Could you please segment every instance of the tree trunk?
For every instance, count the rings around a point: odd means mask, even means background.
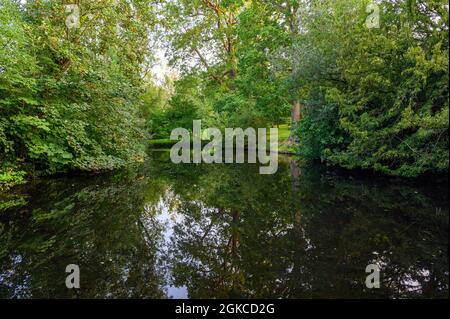
[[[297,142],[296,133],[299,123],[301,119],[301,105],[299,100],[294,100],[293,105],[292,103],[291,120],[291,134],[289,140],[292,144],[293,143]]]

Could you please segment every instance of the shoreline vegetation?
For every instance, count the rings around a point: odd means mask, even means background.
[[[448,175],[449,159],[449,2],[442,0],[386,1],[379,4],[379,25],[367,24],[369,0],[282,1],[278,0],[226,1],[189,1],[82,0],[76,5],[78,10],[68,11],[62,2],[3,0],[0,5],[0,192],[33,178],[75,172],[90,173],[112,171],[145,159],[146,147],[167,147],[173,144],[166,139],[174,128],[191,128],[193,120],[202,120],[207,127],[280,127],[280,153],[294,153],[304,160],[317,161],[349,170],[364,170],[392,176],[415,178],[436,175]],[[163,50],[168,69],[159,75],[153,68]]]
[[[291,133],[291,128],[287,125],[281,125],[273,128],[278,128],[278,140],[279,144],[278,153],[286,155],[299,155],[298,150],[298,144],[290,142],[289,138]],[[165,138],[161,139],[150,139],[148,143],[150,148],[170,148],[175,145],[179,141],[175,140],[171,140],[170,138]],[[202,140],[202,147],[212,141],[209,140]],[[267,129],[268,132],[267,137],[267,144],[270,140],[270,133],[269,135],[270,128]],[[191,145],[193,143],[191,139]]]

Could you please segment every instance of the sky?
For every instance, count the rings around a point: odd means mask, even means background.
[[[163,49],[160,49],[156,50],[155,55],[156,60],[154,65],[152,68],[152,72],[154,76],[154,79],[156,83],[160,83],[164,80],[164,76],[167,74],[176,74],[177,72],[172,68],[168,65],[168,61],[166,57],[165,56],[165,52]]]

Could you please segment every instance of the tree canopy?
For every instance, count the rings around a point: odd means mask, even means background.
[[[305,158],[316,159],[351,169],[369,169],[392,175],[414,177],[428,173],[448,172],[449,72],[448,14],[449,6],[445,0],[389,0],[372,2],[367,0],[82,0],[74,1],[2,0],[0,6],[0,183],[4,189],[28,176],[75,171],[100,171],[113,169],[144,159],[145,141],[151,138],[167,138],[174,127],[191,128],[192,119],[201,119],[210,127],[270,127],[281,124],[292,124],[291,143],[296,143],[296,151]],[[164,50],[171,66],[177,70],[177,76],[167,78],[162,86],[151,71],[159,50]]]

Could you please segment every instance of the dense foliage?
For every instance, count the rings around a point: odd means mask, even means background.
[[[191,128],[193,119],[202,119],[207,127],[267,127],[287,123],[292,115],[290,144],[298,142],[298,150],[305,158],[318,159],[349,168],[373,169],[388,174],[413,177],[432,172],[448,172],[448,147],[449,97],[448,74],[448,3],[443,0],[378,0],[375,7],[369,0],[117,0],[82,0],[74,2],[80,9],[80,22],[77,27],[69,28],[74,12],[66,11],[67,1],[0,0],[0,187],[19,183],[28,174],[66,172],[70,170],[97,171],[116,168],[143,158],[144,137],[167,138],[174,127]],[[161,44],[177,74],[158,84],[150,73],[156,42]],[[374,13],[379,13],[379,25],[370,25]]]
[[[368,29],[364,23],[364,8],[359,1],[333,1],[334,16],[325,16],[320,14],[324,10],[322,6],[313,7],[308,18],[308,32],[299,40],[298,53],[300,67],[296,79],[306,87],[301,96],[306,107],[304,120],[299,131],[302,149],[314,157],[320,157],[350,168],[371,168],[385,173],[406,176],[416,176],[426,172],[448,171],[448,124],[449,120],[448,51],[448,5],[443,1],[417,1],[412,9],[404,1],[383,1],[380,28]],[[313,64],[317,69],[305,72]]]
[[[448,124],[449,120],[448,55],[448,3],[443,0],[389,0],[376,2],[378,6],[367,0],[294,0],[212,1],[164,1],[165,29],[173,63],[180,66],[182,81],[189,77],[189,90],[177,90],[175,103],[169,103],[169,108],[179,109],[178,101],[191,101],[189,115],[196,114],[192,109],[200,104],[207,112],[198,107],[196,116],[220,126],[269,126],[283,123],[297,104],[301,106],[299,123],[291,123],[300,145],[299,152],[305,157],[322,160],[349,168],[373,169],[388,174],[404,176],[417,176],[430,172],[448,172]],[[379,13],[379,24],[374,15]]]
[[[66,19],[71,19],[77,12],[65,13],[64,1],[28,1],[24,4],[13,0],[1,0],[0,8],[0,184],[6,185],[22,176],[21,171],[53,173],[71,170],[94,171],[117,168],[132,160],[137,160],[143,156],[142,140],[144,134],[139,105],[143,87],[142,68],[148,60],[149,30],[153,15],[146,1],[97,1],[78,1],[80,20],[78,27],[68,28]]]

